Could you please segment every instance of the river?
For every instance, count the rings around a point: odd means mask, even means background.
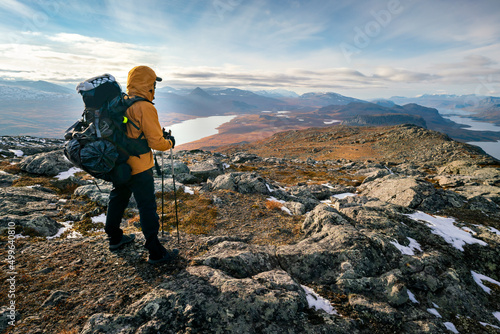
[[[461,124],[467,125],[467,130],[476,131],[495,131],[500,132],[500,126],[497,126],[491,123],[477,121],[471,118],[465,117],[463,116],[472,115],[471,113],[466,112],[462,110],[457,110],[442,109],[438,110],[442,117],[450,120],[456,123]],[[478,146],[482,148],[485,152],[494,157],[500,160],[500,141],[495,142],[467,142],[470,144]]]

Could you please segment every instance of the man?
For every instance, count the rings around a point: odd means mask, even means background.
[[[121,220],[130,198],[133,193],[139,210],[141,227],[146,240],[145,246],[149,251],[148,263],[154,264],[172,261],[178,256],[179,251],[175,249],[168,251],[161,244],[158,238],[159,224],[154,187],[153,168],[155,162],[151,151],[139,156],[130,156],[127,162],[132,170],[130,180],[121,186],[115,184],[110,194],[105,227],[105,231],[108,235],[110,244],[109,249],[113,251],[119,249],[128,243],[133,242],[135,238],[135,234],[124,235],[120,227]],[[136,66],[128,73],[127,92],[129,96],[141,96],[149,101],[139,101],[135,103],[127,110],[126,115],[131,122],[127,122],[127,135],[132,138],[146,138],[149,148],[161,151],[165,151],[175,146],[175,139],[171,136],[166,136],[163,131],[159,122],[157,111],[152,102],[155,94],[156,82],[161,80],[152,69],[146,66]]]

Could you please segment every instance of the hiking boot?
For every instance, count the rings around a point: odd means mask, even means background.
[[[135,239],[135,234],[131,234],[127,235],[123,235],[121,240],[119,243],[115,244],[111,244],[109,245],[109,249],[110,251],[114,251],[119,249],[123,247],[126,244],[134,241]]]
[[[178,249],[173,249],[170,251],[166,251],[162,258],[154,260],[154,259],[149,258],[147,262],[150,264],[155,264],[166,263],[170,262],[174,260],[178,257],[179,251]]]

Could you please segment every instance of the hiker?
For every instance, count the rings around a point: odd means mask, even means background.
[[[139,210],[141,228],[146,240],[145,246],[149,251],[148,263],[152,264],[168,262],[176,258],[179,253],[178,249],[167,250],[160,242],[158,238],[159,224],[154,186],[153,170],[154,162],[153,154],[151,150],[138,156],[130,156],[126,163],[131,167],[131,178],[124,184],[113,184],[113,188],[110,194],[105,226],[105,230],[109,238],[109,249],[113,251],[119,249],[126,244],[134,241],[135,234],[124,235],[120,225],[125,210],[128,205],[131,194],[133,194]],[[164,132],[160,125],[156,108],[152,104],[156,87],[156,81],[163,80],[155,75],[154,70],[146,66],[137,66],[129,71],[127,83],[127,93],[130,97],[139,96],[147,99],[149,101],[138,101],[126,110],[126,115],[131,122],[127,123],[127,136],[134,138],[146,138],[149,148],[161,151],[165,151],[176,146],[174,137]]]

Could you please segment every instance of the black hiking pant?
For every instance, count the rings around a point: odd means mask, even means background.
[[[139,211],[141,228],[146,240],[145,247],[149,250],[151,259],[158,259],[164,256],[165,249],[161,244],[158,238],[159,224],[154,186],[153,170],[151,169],[131,176],[130,180],[121,185],[114,185],[110,194],[105,226],[105,231],[108,235],[110,244],[116,244],[120,242],[123,235],[123,231],[120,227],[121,220],[128,205],[131,196],[133,193]]]

